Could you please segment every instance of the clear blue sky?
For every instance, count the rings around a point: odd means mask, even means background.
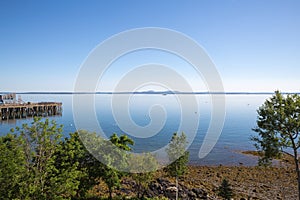
[[[197,0],[193,1],[157,0],[128,0],[86,1],[68,0],[30,1],[0,0],[0,91],[72,91],[74,82],[80,66],[91,50],[102,41],[115,34],[128,29],[146,27],[160,27],[172,29],[183,33],[191,37],[203,46],[214,62],[223,80],[225,91],[273,91],[277,89],[284,91],[300,91],[300,1],[284,0]],[[107,76],[113,80],[118,78],[113,73]]]

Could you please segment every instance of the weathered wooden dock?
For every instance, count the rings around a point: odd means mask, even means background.
[[[0,104],[0,120],[19,119],[30,117],[39,116],[44,117],[57,115],[61,115],[62,113],[62,103],[58,102],[42,102],[38,103],[27,103],[21,104],[17,103],[9,104]]]

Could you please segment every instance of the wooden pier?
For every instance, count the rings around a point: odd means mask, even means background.
[[[62,103],[54,102],[42,102],[38,103],[27,103],[21,104],[17,103],[9,104],[0,104],[0,120],[19,119],[30,117],[39,116],[44,117],[57,115],[61,115],[62,113]]]

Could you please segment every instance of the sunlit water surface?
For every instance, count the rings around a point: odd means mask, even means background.
[[[123,97],[119,95],[98,94],[94,96],[97,120],[102,130],[97,129],[90,121],[90,113],[85,113],[84,105],[72,105],[72,95],[54,95],[36,94],[34,95],[22,95],[22,99],[27,102],[55,101],[63,103],[63,115],[48,118],[56,120],[58,124],[64,124],[64,135],[67,136],[71,132],[76,131],[76,126],[73,115],[73,106],[79,106],[82,111],[84,118],[81,124],[85,124],[86,129],[97,132],[101,131],[108,137],[113,133],[121,134],[125,133],[135,141],[133,148],[133,152],[145,152],[154,151],[167,145],[171,138],[173,133],[178,131],[181,121],[187,119],[181,119],[181,113],[183,109],[188,109],[188,112],[199,117],[199,123],[196,131],[196,135],[189,148],[190,156],[190,163],[197,165],[238,165],[242,164],[247,165],[256,165],[257,158],[241,154],[241,151],[250,150],[254,150],[253,142],[250,141],[250,137],[255,134],[252,130],[255,126],[257,115],[256,111],[269,95],[226,95],[226,114],[224,126],[221,135],[213,149],[205,158],[199,160],[198,153],[210,123],[212,105],[210,95],[194,95],[198,104],[198,110],[184,107],[180,103],[179,98],[174,95],[158,95],[150,94],[146,95],[138,94],[130,96],[128,105],[124,110],[123,106],[119,107],[112,103],[112,97],[117,101]],[[140,127],[147,127],[150,123],[155,131],[156,125],[151,122],[151,110],[158,108],[162,113],[158,116],[157,126],[161,126],[156,134],[150,137],[146,137],[151,131],[148,133],[146,128],[144,132],[136,133],[134,129],[135,125]],[[32,118],[18,120],[8,120],[0,121],[0,131],[1,135],[5,135],[12,128],[16,126],[20,126],[24,123],[32,123]],[[119,118],[131,119],[134,126],[131,130],[123,131],[114,118],[117,113]],[[133,132],[136,136],[140,134],[145,137],[133,137]],[[187,130],[182,130],[185,132],[193,131],[186,127]],[[123,110],[120,112],[115,112],[118,108]],[[129,118],[126,114],[129,113]]]

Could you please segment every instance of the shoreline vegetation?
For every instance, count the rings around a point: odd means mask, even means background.
[[[78,137],[78,133],[71,133],[69,138],[61,139],[62,127],[57,126],[55,122],[43,121],[36,117],[31,126],[25,125],[20,128],[16,127],[17,134],[12,133],[0,138],[0,148],[2,154],[0,158],[0,192],[3,199],[72,199],[76,200],[83,199],[95,200],[100,199],[175,199],[177,190],[179,199],[223,199],[218,195],[221,186],[224,181],[229,184],[235,199],[297,199],[297,190],[296,177],[292,163],[287,157],[282,156],[277,164],[270,166],[215,166],[187,165],[184,173],[176,178],[164,169],[149,173],[121,173],[101,163],[88,153]],[[133,142],[128,137],[114,135],[110,140],[120,148],[129,150]],[[93,133],[81,132],[87,136],[99,141],[105,146],[106,142],[98,139]],[[252,156],[259,156],[261,152],[253,151],[240,152]],[[148,162],[147,158],[140,157],[138,162]],[[107,157],[112,164],[115,159]],[[119,154],[121,159],[125,154]],[[176,187],[177,180],[179,185]]]

